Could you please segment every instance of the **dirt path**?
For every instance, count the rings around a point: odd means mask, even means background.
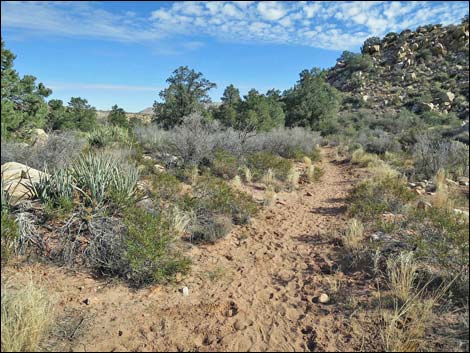
[[[69,276],[60,269],[38,265],[32,267],[33,271],[42,273],[42,280],[60,300],[59,316],[64,319],[62,332],[56,332],[49,338],[55,349],[118,351],[130,350],[149,351],[297,351],[348,350],[348,336],[338,328],[341,323],[335,320],[335,305],[319,304],[316,299],[322,293],[329,292],[328,277],[333,275],[336,269],[331,256],[335,246],[327,237],[345,225],[345,197],[353,183],[353,173],[348,166],[334,161],[333,151],[325,148],[322,167],[326,172],[319,183],[302,185],[298,192],[279,194],[277,203],[262,210],[249,225],[236,227],[227,238],[212,245],[195,247],[190,251],[194,263],[192,274],[173,287],[158,287],[136,291],[119,284],[107,284],[81,274]],[[178,290],[185,285],[189,288],[189,296],[183,296]],[[88,305],[81,302],[87,297],[90,301]]]

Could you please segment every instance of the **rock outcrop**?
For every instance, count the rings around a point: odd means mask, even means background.
[[[41,176],[45,176],[46,174],[38,170],[29,167],[23,164],[14,162],[9,162],[1,165],[2,183],[3,190],[7,192],[10,196],[13,204],[14,204],[22,200],[29,199],[33,196],[31,188],[31,184],[39,181]]]
[[[446,114],[452,112],[463,120],[468,120],[469,112],[469,34],[468,21],[461,24],[445,26],[437,25],[430,25],[417,28],[416,31],[406,30],[400,33],[390,33],[376,43],[362,48],[362,56],[348,62],[343,56],[327,75],[328,82],[341,91],[352,97],[351,101],[378,111],[390,109],[400,110],[406,108],[419,114],[431,111]]]

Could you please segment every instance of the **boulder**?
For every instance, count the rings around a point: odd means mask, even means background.
[[[46,174],[38,170],[29,167],[23,164],[14,162],[9,162],[1,165],[2,181],[4,191],[7,191],[12,199],[13,204],[17,203],[22,200],[31,199],[33,196],[31,189],[32,185],[31,184],[39,181],[41,177],[47,176]]]
[[[448,92],[443,93],[445,92],[440,93],[439,96],[440,101],[444,103],[450,103],[454,100],[455,96],[455,94],[450,91],[446,91]]]
[[[31,138],[33,142],[33,146],[41,146],[46,144],[49,138],[48,134],[42,129],[33,129],[32,131]]]

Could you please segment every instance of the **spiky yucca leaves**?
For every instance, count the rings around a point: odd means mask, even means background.
[[[67,169],[57,169],[53,172],[49,174],[46,168],[45,174],[39,174],[39,181],[30,184],[33,186],[31,187],[34,197],[45,203],[50,202],[54,204],[65,200],[70,201],[73,199],[75,188],[72,174]]]
[[[87,193],[94,202],[98,204],[102,203],[111,195],[127,199],[131,198],[134,194],[139,176],[137,169],[133,166],[126,163],[115,160],[104,154],[87,154],[81,156],[72,167],[72,174],[76,180],[77,186]]]

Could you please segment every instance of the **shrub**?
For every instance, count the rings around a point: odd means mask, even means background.
[[[229,233],[232,227],[232,222],[230,217],[225,215],[220,215],[216,214],[214,215],[210,215],[207,217],[199,217],[195,225],[193,226],[191,240],[197,242],[205,242],[214,243],[215,241],[224,237]]]
[[[413,156],[415,163],[415,170],[417,175],[427,178],[432,178],[440,168],[444,169],[450,173],[454,173],[458,170],[468,170],[469,162],[469,147],[462,143],[445,139],[436,134],[428,133],[417,137],[417,142],[413,149]]]
[[[357,142],[363,146],[366,152],[378,154],[383,154],[388,151],[389,152],[396,152],[402,150],[399,142],[395,140],[395,138],[389,134],[383,131],[379,130],[373,130],[370,135],[362,134],[358,137]]]
[[[177,178],[173,175],[164,172],[160,172],[153,176],[152,177],[152,183],[153,191],[157,197],[161,198],[165,200],[175,199],[177,195],[181,192],[182,188],[181,184]]]
[[[2,288],[1,295],[1,328],[2,332],[1,337],[1,350],[4,352],[8,351],[13,352],[32,352],[38,350],[40,342],[48,329],[51,325],[52,319],[52,309],[50,297],[46,292],[36,286],[30,281],[27,285],[17,291],[10,288]],[[2,220],[2,229],[3,227],[3,218]]]
[[[239,165],[239,159],[229,153],[225,151],[220,150],[215,153],[214,161],[213,160],[211,169],[215,175],[221,177],[225,179],[231,179],[235,177],[238,173]]]
[[[259,180],[270,168],[279,180],[286,180],[288,174],[293,165],[291,161],[275,155],[269,152],[260,152],[248,156],[247,161],[247,165],[251,171],[254,179]]]
[[[208,165],[212,161],[216,143],[213,134],[218,128],[218,122],[210,123],[206,121],[198,114],[194,114],[184,119],[181,125],[175,127],[168,136],[167,140],[169,152],[181,158],[185,166],[191,166]]]
[[[375,162],[377,162],[378,158],[376,155],[373,155],[365,152],[362,148],[357,148],[352,154],[351,158],[351,162],[358,165],[362,167],[366,167]]]
[[[247,141],[246,151],[259,152],[263,151],[278,155],[285,158],[301,158],[305,155],[312,158],[312,160],[317,160],[319,156],[318,152],[315,146],[321,143],[322,139],[319,133],[305,128],[297,127],[293,128],[278,128],[268,132],[260,133]]]
[[[452,277],[458,274],[465,274],[468,276],[469,252],[469,225],[467,220],[447,209],[436,208],[432,208],[428,210],[417,210],[411,214],[406,223],[407,228],[413,232],[413,236],[408,237],[408,241],[417,248],[416,253],[419,260],[432,266],[440,269],[442,273]]]
[[[101,148],[109,145],[113,143],[118,143],[126,145],[130,145],[132,143],[132,139],[127,128],[113,125],[103,126],[102,125],[87,133],[87,139],[89,144],[94,147]]]
[[[256,205],[250,196],[242,192],[238,191],[232,190],[229,185],[222,180],[207,175],[203,175],[195,186],[193,192],[193,196],[196,200],[196,215],[199,215],[197,208],[209,210],[223,214],[230,215],[236,224],[242,224],[247,222],[251,215],[255,213],[256,209]]]
[[[385,212],[399,213],[406,204],[415,198],[415,195],[407,188],[406,181],[400,177],[392,176],[386,176],[381,178],[374,178],[363,181],[354,188],[350,195],[349,200],[350,204],[349,213],[353,216],[363,220],[373,220],[379,215]]]
[[[11,213],[6,210],[2,209],[1,216],[1,262],[7,262],[10,257],[13,253],[16,246],[17,240],[19,236],[19,231],[17,223],[15,217]],[[3,316],[2,319],[3,322]]]
[[[176,241],[174,232],[167,220],[163,218],[161,214],[155,215],[133,209],[126,212],[124,222],[127,228],[125,244],[127,248],[125,257],[129,261],[130,271],[127,275],[129,281],[138,286],[155,282],[165,281],[170,279],[179,272],[184,273],[189,270],[190,263],[189,259],[183,257],[176,247]]]
[[[24,164],[36,169],[42,170],[47,166],[49,170],[64,168],[71,164],[83,150],[86,144],[84,139],[80,138],[76,133],[68,131],[69,132],[56,133],[50,134],[48,140],[44,145],[32,146],[26,146],[21,144],[6,142],[2,141],[1,152],[2,164],[8,162],[16,162]]]

